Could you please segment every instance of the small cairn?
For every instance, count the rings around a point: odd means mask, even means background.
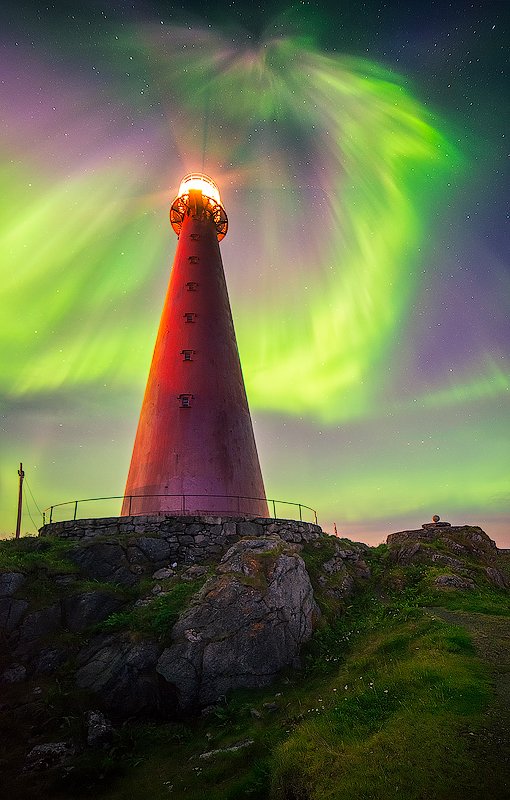
[[[422,528],[426,530],[432,530],[440,528],[451,527],[451,524],[448,522],[440,520],[440,515],[434,514],[432,518],[432,522],[422,524]]]

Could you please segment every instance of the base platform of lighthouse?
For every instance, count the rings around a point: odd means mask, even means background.
[[[309,522],[273,518],[220,516],[207,515],[185,516],[154,514],[143,516],[130,516],[69,520],[45,524],[39,531],[40,537],[52,537],[92,544],[108,542],[116,551],[110,555],[118,560],[119,582],[130,584],[130,573],[134,583],[140,573],[140,564],[148,563],[159,567],[170,566],[175,563],[198,564],[212,557],[218,557],[239,540],[248,537],[277,536],[288,543],[305,544],[325,536],[320,526]],[[132,544],[130,538],[136,539]]]

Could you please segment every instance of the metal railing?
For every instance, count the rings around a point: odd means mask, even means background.
[[[148,494],[146,495],[130,495],[99,497],[68,501],[47,507],[42,513],[44,526],[48,513],[49,517],[48,523],[52,523],[55,509],[69,508],[69,516],[65,516],[57,521],[77,520],[79,504],[117,500],[123,500],[123,510],[127,502],[127,509],[123,516],[134,516],[155,513],[164,513],[184,515],[237,515],[261,516],[257,510],[249,510],[249,503],[267,503],[268,509],[272,510],[273,519],[277,519],[277,506],[283,505],[298,509],[299,521],[309,521],[303,518],[303,511],[312,512],[314,524],[318,524],[316,510],[301,503],[263,498],[240,496],[193,494]],[[175,507],[162,509],[158,511],[136,511],[136,501],[145,501],[150,498],[172,498],[176,500]],[[209,502],[209,508],[202,509],[197,506],[196,499],[206,498]],[[221,508],[221,503],[224,499],[235,502],[226,504],[227,508]],[[220,501],[220,507],[211,508],[212,501]],[[96,513],[93,518],[103,516]],[[288,516],[279,518],[287,519]]]

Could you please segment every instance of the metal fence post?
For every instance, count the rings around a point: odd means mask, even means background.
[[[76,520],[77,514],[78,501],[76,499],[74,506],[74,511],[73,520]]]
[[[275,520],[276,518],[276,511],[275,500],[272,500],[273,510],[273,516]]]
[[[302,509],[301,504],[298,504],[299,508],[299,518],[301,522],[302,520]]]
[[[50,519],[49,521],[51,525],[52,522],[53,506],[51,506],[50,509]]]

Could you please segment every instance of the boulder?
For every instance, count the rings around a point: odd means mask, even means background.
[[[183,572],[181,576],[182,580],[193,580],[196,578],[205,576],[207,573],[207,568],[203,566],[197,565],[192,565]]]
[[[282,541],[274,536],[255,539],[244,539],[236,543],[230,547],[220,561],[217,571],[221,573],[237,573],[243,575],[254,575],[260,572],[261,565],[260,558],[265,554],[276,553],[282,546]],[[288,552],[290,548],[286,548]]]
[[[61,587],[65,587],[69,586],[73,584],[78,580],[78,576],[75,574],[69,574],[65,574],[57,575],[53,577],[54,583]]]
[[[24,574],[16,572],[8,572],[0,574],[0,597],[5,597],[14,595],[17,590],[25,583],[26,577]]]
[[[35,746],[27,755],[25,764],[24,771],[44,771],[56,767],[61,766],[73,756],[75,751],[73,746],[66,742],[53,742]]]
[[[466,590],[471,590],[475,588],[475,584],[474,581],[468,578],[461,578],[460,576],[451,574],[445,574],[437,577],[434,582],[435,585],[440,588],[448,588]]]
[[[142,551],[148,561],[155,563],[167,562],[172,553],[169,543],[163,539],[152,537],[138,537],[136,544],[137,548]]]
[[[320,568],[320,573],[318,577],[318,582],[322,588],[323,594],[337,601],[344,601],[354,594],[358,582],[369,579],[372,572],[364,559],[369,547],[357,543],[348,543],[343,540],[333,540],[335,552],[332,558],[324,562]]]
[[[319,583],[323,588],[324,593],[328,596],[336,600],[345,600],[351,597],[355,591],[355,582],[353,577],[347,572],[346,567],[340,576],[340,580],[337,579],[332,586],[331,583],[326,576],[322,575],[318,578]]]
[[[87,715],[87,721],[86,725],[87,731],[87,746],[95,748],[108,746],[112,741],[114,734],[114,729],[111,723],[100,710],[90,710]]]
[[[27,615],[19,629],[18,647],[30,644],[55,633],[61,627],[61,611],[60,604],[54,604]]]
[[[29,605],[26,600],[9,597],[0,598],[0,630],[2,630],[9,634],[13,632],[19,624],[23,616]]]
[[[433,552],[431,556],[432,562],[436,564],[441,564],[456,570],[461,570],[464,568],[462,562],[457,558],[452,557],[439,552]]]
[[[30,667],[35,675],[50,674],[56,671],[60,665],[64,663],[69,656],[67,650],[62,647],[54,647],[50,646],[42,649],[33,658]]]
[[[486,574],[488,579],[492,584],[498,588],[503,589],[508,588],[508,581],[504,574],[498,569],[494,567],[486,567]]]
[[[21,664],[13,664],[8,668],[4,670],[0,676],[0,680],[2,683],[9,684],[22,682],[26,679],[27,675],[27,671],[25,667]]]
[[[158,570],[153,573],[152,578],[156,580],[164,580],[175,576],[175,571],[169,567],[165,567]]]
[[[89,626],[97,623],[105,619],[124,605],[124,601],[104,591],[90,591],[64,598],[62,602],[63,618],[64,627],[73,632],[80,632],[84,630]]]
[[[176,689],[179,708],[183,710],[210,704],[232,689],[239,687],[258,687],[266,685],[286,666],[297,665],[299,649],[310,637],[319,613],[303,560],[294,552],[278,552],[274,540],[243,540],[235,544],[222,559],[222,574],[208,581],[195,602],[181,617],[172,630],[173,644],[164,650],[157,664],[158,673]]]
[[[412,564],[443,564],[457,571],[464,572],[470,568],[474,559],[482,564],[492,565],[498,556],[498,551],[495,544],[479,526],[443,526],[433,523],[431,527],[427,527],[417,530],[402,531],[388,536],[387,541],[389,552],[389,558],[392,563],[406,566]]]
[[[408,542],[399,547],[390,550],[390,560],[394,563],[404,565],[408,565],[414,562],[423,561],[423,556],[426,552],[419,542]]]
[[[78,668],[75,679],[78,687],[94,693],[101,699],[103,705],[118,717],[168,715],[175,709],[175,692],[157,675],[155,667],[162,648],[152,641],[133,641],[128,634],[97,636],[79,652],[77,659]]]
[[[442,536],[441,540],[448,550],[460,556],[464,556],[469,555],[469,549],[465,545],[446,536]]]
[[[129,567],[129,563],[123,548],[115,542],[91,542],[87,544],[75,547],[69,554],[70,559],[76,564],[87,578],[106,581],[128,586],[132,585],[137,582],[137,576]]]
[[[386,541],[391,551],[403,546],[413,546],[418,542],[428,542],[441,541],[444,546],[456,553],[471,553],[493,557],[497,555],[497,546],[479,526],[455,526],[451,525],[447,527],[436,527],[424,529],[402,531],[389,535]]]
[[[219,756],[223,756],[230,753],[235,753],[242,749],[252,746],[255,742],[251,739],[247,739],[236,743],[228,747],[205,752],[201,753],[199,756],[199,760],[207,760],[212,759]]]

